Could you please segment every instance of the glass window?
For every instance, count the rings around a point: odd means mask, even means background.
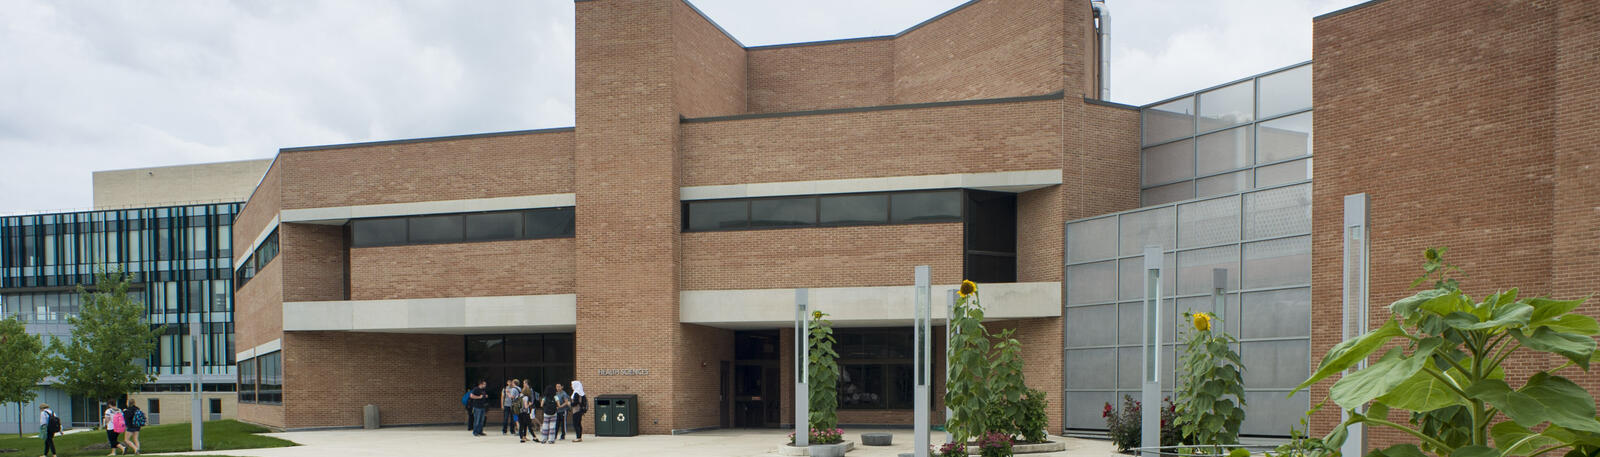
[[[1252,188],[1253,174],[1248,170],[1238,172],[1207,177],[1196,180],[1195,184],[1197,197],[1203,197],[1240,192]]]
[[[1119,264],[1118,289],[1119,299],[1124,301],[1135,300],[1142,300],[1145,294],[1144,286],[1145,274],[1143,256],[1122,259]],[[1163,255],[1163,269],[1162,292],[1163,296],[1171,296],[1175,294],[1176,288],[1177,269],[1176,258],[1174,254],[1168,253]]]
[[[1193,181],[1184,181],[1180,182],[1141,190],[1141,201],[1143,206],[1149,206],[1191,199],[1196,197],[1194,183]]]
[[[1070,389],[1105,388],[1113,388],[1116,376],[1107,376],[1108,373],[1116,373],[1118,363],[1116,349],[1083,349],[1066,351],[1065,363],[1073,369],[1067,370],[1066,387]]]
[[[1310,335],[1311,303],[1310,289],[1304,288],[1243,293],[1241,337],[1248,338],[1306,337]]]
[[[521,237],[523,216],[520,212],[497,212],[499,213],[470,214],[465,216],[465,239],[469,241],[492,240],[507,240]]]
[[[1311,229],[1311,189],[1309,184],[1293,186],[1250,193],[1244,196],[1245,210],[1243,231],[1245,239],[1256,239],[1309,233]]]
[[[1116,344],[1116,328],[1114,324],[1117,318],[1115,305],[1095,305],[1097,306],[1069,307],[1066,311],[1066,318],[1077,331],[1069,332],[1066,336],[1066,347],[1103,346]]]
[[[1116,257],[1117,225],[1117,220],[1114,216],[1098,219],[1071,223],[1067,227],[1067,262],[1078,262]]]
[[[1245,244],[1241,287],[1245,289],[1304,285],[1310,283],[1310,238],[1307,236],[1272,240]]]
[[[260,384],[257,399],[259,403],[271,403],[276,404],[282,402],[282,377],[281,352],[273,352],[260,357]]]
[[[962,191],[936,191],[934,192],[916,192],[891,194],[890,208],[891,222],[897,223],[910,222],[945,221],[960,220],[962,213]]]
[[[238,379],[238,401],[242,403],[252,403],[256,402],[256,392],[258,381],[256,373],[257,359],[248,359],[238,363],[237,367]]]
[[[1205,246],[1238,241],[1240,234],[1239,200],[1237,196],[1233,196],[1179,205],[1178,213],[1179,221],[1178,246],[1184,248]]]
[[[1311,159],[1295,161],[1257,168],[1255,181],[1257,187],[1266,187],[1311,179]]]
[[[1116,291],[1114,286],[1117,276],[1116,261],[1107,261],[1067,267],[1067,305],[1107,302],[1116,300]]]
[[[1200,94],[1199,109],[1200,113],[1199,126],[1199,131],[1207,131],[1250,122],[1254,119],[1254,84],[1252,80],[1239,83]]]
[[[888,222],[888,195],[882,194],[823,196],[819,199],[821,224],[829,225],[880,224]]]
[[[463,241],[463,217],[458,215],[446,215],[444,216],[436,216],[414,217],[408,218],[408,241],[416,243],[451,242]]]
[[[1313,113],[1308,112],[1257,124],[1257,163],[1269,163],[1312,154],[1313,126]]]
[[[1246,367],[1259,367],[1246,370],[1242,377],[1246,388],[1262,388],[1279,389],[1293,388],[1309,376],[1310,365],[1307,361],[1312,360],[1309,351],[1309,342],[1305,340],[1245,342],[1240,345],[1240,355]]]
[[[505,359],[505,338],[501,336],[468,336],[466,343],[466,363],[502,363]]]
[[[780,227],[817,225],[817,198],[811,197],[795,198],[762,199],[750,201],[750,209],[751,219],[750,223],[752,227]]]
[[[547,238],[570,237],[575,236],[575,208],[571,207],[547,209],[532,210],[525,212],[525,238]]]
[[[840,409],[908,409],[912,407],[911,382],[912,333],[908,328],[888,329],[836,329],[838,361],[841,370],[838,388]]]
[[[1142,184],[1148,186],[1195,177],[1195,156],[1194,141],[1186,139],[1181,141],[1145,149],[1142,154]]]
[[[1214,270],[1219,268],[1228,270],[1229,283],[1237,283],[1238,277],[1239,253],[1237,244],[1217,247],[1187,251],[1178,253],[1178,289],[1176,293],[1180,295],[1211,293],[1214,287]],[[1237,287],[1228,287],[1227,290],[1233,290]]]
[[[405,218],[392,218],[388,219],[363,219],[352,221],[352,245],[357,247],[395,245],[405,243],[407,238],[407,224]]]
[[[1147,210],[1121,215],[1120,239],[1121,243],[1120,253],[1125,256],[1142,255],[1144,247],[1148,245],[1160,245],[1164,250],[1176,247],[1175,211],[1172,207]]]
[[[1258,112],[1263,119],[1281,114],[1312,108],[1312,65],[1304,66],[1259,78],[1260,96]]]
[[[1195,131],[1193,97],[1187,97],[1142,110],[1142,130],[1143,144],[1153,144],[1193,135]]]
[[[692,231],[713,230],[735,228],[743,228],[749,226],[749,200],[728,200],[722,201],[712,200],[710,201],[693,201],[688,203],[688,230]]]
[[[1207,175],[1249,166],[1252,162],[1252,150],[1253,146],[1251,130],[1248,126],[1208,134],[1197,138],[1197,150],[1196,171],[1197,175]]]

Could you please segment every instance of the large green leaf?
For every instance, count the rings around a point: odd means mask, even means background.
[[[1373,331],[1352,339],[1344,341],[1333,347],[1323,359],[1316,372],[1292,391],[1290,395],[1330,376],[1347,370],[1366,358],[1393,338],[1399,337],[1406,334],[1397,321],[1391,318],[1385,325]]]
[[[1542,322],[1554,319],[1575,309],[1587,299],[1569,300],[1557,300],[1540,297],[1535,297],[1524,302],[1533,307],[1535,311],[1531,320],[1535,326]]]
[[[1595,420],[1596,410],[1593,397],[1581,387],[1565,378],[1541,372],[1531,377],[1523,388],[1513,391],[1501,380],[1485,380],[1475,384],[1466,391],[1469,396],[1492,404],[1517,424],[1524,427],[1534,427],[1547,421],[1555,425],[1576,431],[1600,433],[1600,423]]]
[[[1527,304],[1519,303],[1507,303],[1494,308],[1488,320],[1480,321],[1479,317],[1470,313],[1460,312],[1452,313],[1443,318],[1446,324],[1456,329],[1470,331],[1502,327],[1519,327],[1527,325],[1533,313],[1533,308]]]
[[[1471,445],[1459,447],[1450,454],[1450,457],[1498,457],[1500,452],[1493,448],[1481,445]]]
[[[1523,346],[1541,351],[1555,353],[1565,357],[1587,370],[1596,348],[1596,340],[1590,336],[1558,332],[1549,327],[1540,327],[1529,334],[1518,329],[1513,329],[1509,331]]]
[[[1438,315],[1443,316],[1456,312],[1462,312],[1469,311],[1469,304],[1459,291],[1449,291],[1448,293],[1440,294],[1427,299],[1418,304],[1417,308],[1421,310],[1431,312]]]
[[[1415,444],[1401,444],[1382,449],[1374,450],[1368,453],[1366,457],[1427,457]]]
[[[1527,456],[1541,448],[1563,444],[1562,440],[1555,437],[1543,435],[1510,421],[1497,424],[1491,428],[1490,432],[1495,444],[1505,455],[1516,456]]]
[[[1401,384],[1420,371],[1431,354],[1444,342],[1440,338],[1430,338],[1422,341],[1415,352],[1410,356],[1403,355],[1403,348],[1395,348],[1383,356],[1380,360],[1366,368],[1345,376],[1333,385],[1330,391],[1330,398],[1343,409],[1349,410],[1355,409],[1374,399],[1388,394]]]
[[[1595,318],[1580,314],[1567,314],[1556,318],[1538,322],[1530,323],[1530,327],[1536,328],[1547,327],[1556,332],[1567,333],[1589,336],[1600,334],[1600,324]]]
[[[1468,400],[1459,395],[1444,382],[1429,374],[1428,370],[1437,370],[1432,361],[1428,359],[1423,368],[1395,387],[1387,394],[1376,398],[1381,403],[1392,407],[1415,411],[1429,411],[1452,405],[1469,405]]]
[[[1390,311],[1394,314],[1406,319],[1413,319],[1423,304],[1442,297],[1451,296],[1460,297],[1459,292],[1440,289],[1432,289],[1419,292],[1411,296],[1393,302],[1389,307]],[[1433,307],[1441,307],[1450,302],[1451,299],[1445,299],[1444,301],[1433,305]]]

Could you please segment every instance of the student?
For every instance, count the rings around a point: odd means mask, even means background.
[[[583,430],[582,425],[582,417],[586,412],[588,408],[588,403],[585,391],[581,382],[577,380],[571,381],[573,393],[569,402],[571,406],[571,418],[570,422],[575,432],[575,438],[574,442],[581,442]]]
[[[135,454],[139,454],[140,445],[139,438],[140,432],[142,428],[146,423],[146,415],[135,405],[130,405],[124,412],[124,417],[126,424],[126,433],[123,434],[122,443]]]
[[[527,435],[531,427],[532,421],[531,411],[534,407],[526,392],[524,392],[515,398],[515,404],[514,409],[516,414],[517,432],[521,443],[527,443]],[[536,442],[538,439],[538,432],[534,432]]]
[[[541,442],[539,436],[540,432],[539,427],[541,423],[541,415],[539,411],[539,405],[542,398],[537,390],[530,385],[529,380],[523,380],[521,388],[522,394],[522,398],[525,403],[525,416],[519,416],[519,420],[524,418],[522,425],[522,429],[532,435],[535,443]]]
[[[556,386],[548,386],[543,395],[543,400],[541,403],[541,411],[544,415],[541,430],[544,444],[553,444],[556,440],[556,427],[557,415],[559,408]]]
[[[520,395],[520,390],[516,379],[508,379],[501,392],[502,414],[502,434],[504,435],[515,432],[517,428],[516,422],[517,418],[514,408],[516,404],[517,399]]]
[[[57,453],[53,437],[61,432],[61,423],[48,404],[40,403],[40,435],[44,440],[44,453],[41,457],[55,457]]]
[[[485,419],[486,408],[488,403],[486,391],[487,384],[486,380],[480,380],[476,387],[468,393],[471,405],[472,421],[473,426],[472,431],[473,436],[487,436],[482,431]]]
[[[556,429],[560,440],[565,440],[565,433],[566,417],[569,412],[570,402],[570,398],[564,389],[562,385],[558,383],[555,386],[558,409],[556,415]]]
[[[119,451],[125,451],[126,449],[119,441],[120,433],[125,430],[125,424],[123,415],[121,411],[116,405],[114,401],[108,400],[108,405],[102,416],[101,426],[105,428],[111,453],[107,454],[109,456],[118,454]]]

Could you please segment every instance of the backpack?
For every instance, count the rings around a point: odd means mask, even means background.
[[[542,409],[545,415],[555,415],[558,411],[558,405],[555,396],[546,396],[543,401]]]
[[[575,414],[583,414],[587,412],[588,407],[587,396],[585,395],[576,395],[573,397],[575,402],[574,410]]]
[[[118,412],[113,414],[110,425],[111,429],[117,433],[123,433],[126,429],[126,425],[122,412]]]
[[[54,412],[50,410],[47,428],[47,432],[52,435],[61,432],[61,422]]]
[[[464,393],[461,400],[461,404],[465,407],[469,406],[471,392],[470,388],[466,393]]]
[[[141,411],[135,411],[133,414],[130,425],[137,427],[142,427],[146,425],[146,419],[145,414]]]

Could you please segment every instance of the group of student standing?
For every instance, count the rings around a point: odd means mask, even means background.
[[[108,405],[101,418],[100,427],[106,430],[111,455],[131,452],[138,455],[141,444],[139,440],[140,431],[147,421],[146,415],[135,405],[130,405],[125,410],[117,407],[115,402],[107,401]],[[61,421],[47,404],[40,404],[40,435],[44,441],[44,457],[55,457],[57,452],[53,438],[62,432]]]
[[[566,429],[569,423],[575,432],[575,442],[582,442],[582,417],[588,410],[588,400],[581,381],[573,380],[571,394],[559,383],[545,387],[543,394],[530,385],[527,380],[510,379],[500,393],[503,414],[502,435],[516,433],[522,442],[529,442],[527,435],[532,431],[533,442],[547,444],[565,439]],[[476,388],[469,390],[463,397],[463,404],[468,407],[469,418],[468,427],[475,436],[487,436],[482,432],[489,398],[486,390],[487,382],[480,380]]]

